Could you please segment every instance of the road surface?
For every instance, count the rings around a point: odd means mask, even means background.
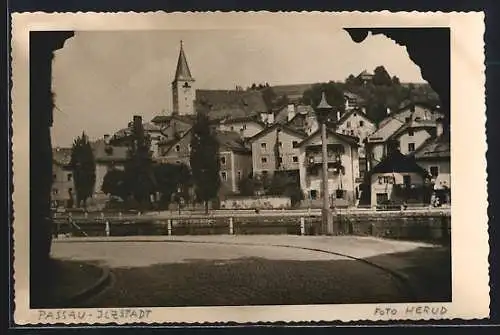
[[[189,237],[154,238],[76,239],[54,243],[52,253],[55,258],[98,262],[111,269],[112,277],[111,285],[101,293],[74,307],[189,306],[228,305],[309,304],[410,302],[416,299],[414,290],[393,272],[385,270],[366,262],[347,257],[341,254],[392,265],[390,255],[408,253],[421,249],[420,245],[400,242],[394,243],[370,239],[320,237],[270,236],[223,236]]]

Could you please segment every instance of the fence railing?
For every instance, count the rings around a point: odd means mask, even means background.
[[[150,235],[207,235],[228,234],[233,235],[264,234],[318,235],[325,232],[320,215],[306,215],[298,213],[297,215],[285,215],[277,213],[273,215],[252,215],[212,216],[201,215],[186,217],[181,216],[157,219],[141,215],[133,217],[109,217],[101,216],[92,218],[78,217],[54,218],[54,236],[127,236]],[[383,216],[364,213],[353,214],[345,211],[338,211],[334,216],[334,235],[345,235],[374,236],[401,239],[434,241],[449,240],[451,224],[450,216],[448,212],[434,213],[387,213]]]

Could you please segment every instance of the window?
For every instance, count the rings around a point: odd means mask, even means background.
[[[281,149],[283,147],[283,143],[280,141],[279,140],[278,144]]]
[[[53,180],[56,180],[57,179],[57,175],[55,174],[53,174]]]
[[[72,181],[72,175],[73,174],[69,173],[67,175],[67,181]]]
[[[278,157],[278,163],[281,164],[283,163],[283,158],[282,157]]]
[[[176,145],[175,147],[175,151],[178,152],[180,151],[180,145]]]
[[[408,135],[410,136],[414,136],[414,130],[410,128],[408,131]]]
[[[233,131],[234,131],[234,126],[230,126],[230,130]]]
[[[295,148],[298,146],[298,141],[292,141],[292,147]]]
[[[362,120],[359,121],[359,126],[362,127],[364,126],[364,121]]]
[[[245,130],[247,129],[247,125],[245,124],[243,124],[242,129]]]
[[[57,195],[58,194],[58,190],[59,189],[56,188],[52,189],[52,193],[53,195]]]
[[[293,155],[292,160],[294,163],[298,163],[298,156],[294,156]]]
[[[268,171],[267,170],[263,170],[262,172],[262,176],[263,178],[267,178],[268,176]]]
[[[177,159],[176,164],[180,164],[182,163],[178,160]]]
[[[226,164],[226,157],[221,157],[220,160],[221,164],[224,165]]]
[[[221,172],[221,177],[222,181],[227,181],[227,173],[224,171]]]
[[[415,143],[408,143],[408,151],[411,152],[415,151]]]
[[[350,135],[353,136],[354,136],[354,130],[351,129],[350,131]]]
[[[267,146],[267,143],[261,143],[261,148],[262,150],[266,150]]]
[[[349,128],[351,127],[351,122],[349,121],[346,122],[346,127]]]
[[[267,157],[262,157],[261,160],[262,163],[267,163]]]
[[[438,166],[430,166],[430,172],[431,176],[435,178],[436,177],[438,176],[439,172]]]
[[[409,175],[404,175],[403,178],[403,183],[406,187],[407,186],[411,185],[411,176]]]
[[[188,144],[188,150],[190,153],[192,149],[192,145],[190,144]]]
[[[237,171],[237,179],[240,180],[242,179],[242,171]]]
[[[406,123],[409,123],[411,121],[411,117],[406,117],[405,120]]]
[[[318,196],[318,191],[316,190],[311,190],[310,193],[310,199],[312,200],[316,200]]]
[[[340,189],[337,189],[336,192],[336,199],[343,199],[344,197],[344,190]]]

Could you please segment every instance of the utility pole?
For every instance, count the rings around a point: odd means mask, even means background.
[[[321,124],[322,157],[322,192],[323,196],[322,217],[322,231],[327,233],[329,235],[333,235],[333,216],[330,208],[328,180],[328,166],[327,133],[326,124],[328,120],[328,115],[333,108],[327,103],[325,94],[323,91],[321,101],[316,108],[316,112],[318,117],[318,120]]]

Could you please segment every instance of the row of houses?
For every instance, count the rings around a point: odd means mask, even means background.
[[[182,45],[172,85],[173,109],[169,115],[159,115],[142,125],[152,140],[151,147],[153,159],[160,163],[183,164],[189,165],[191,130],[197,114],[200,110],[207,114],[220,145],[219,157],[220,161],[221,197],[239,193],[239,180],[249,177],[256,178],[273,176],[277,171],[296,176],[305,199],[303,205],[312,206],[321,205],[322,164],[320,126],[313,106],[303,105],[301,96],[312,85],[285,85],[272,87],[278,100],[286,95],[286,104],[271,108],[266,103],[262,90],[213,90],[195,89],[195,81],[192,77]],[[445,190],[444,200],[449,199],[450,179],[449,136],[443,133],[442,116],[438,109],[423,103],[409,102],[396,111],[388,111],[386,118],[377,124],[366,114],[364,102],[354,94],[346,92],[344,96],[345,111],[332,112],[327,124],[328,156],[328,181],[332,205],[345,206],[361,204],[374,206],[398,198],[423,202],[421,188],[431,185],[436,191]],[[101,189],[104,176],[110,168],[120,168],[127,158],[126,140],[133,122],[143,122],[140,116],[136,116],[129,126],[94,142],[93,147],[96,164],[96,190],[94,199],[107,199]],[[67,168],[62,160],[55,155],[54,166],[54,198],[67,196],[71,191]]]
[[[337,206],[354,206],[360,203],[373,206],[397,198],[398,185],[407,189],[421,190],[424,185],[432,184],[436,192],[444,191],[442,202],[449,201],[450,179],[450,161],[449,136],[443,134],[440,113],[422,104],[412,104],[390,114],[377,126],[361,108],[350,109],[329,125],[327,133],[328,147],[328,180],[331,202]],[[305,199],[304,206],[320,206],[323,195],[321,190],[322,172],[321,137],[313,107],[296,105],[286,107],[290,115],[283,121],[270,123],[259,114],[213,121],[213,128],[220,145],[219,157],[220,161],[221,197],[238,194],[240,181],[244,178],[271,177],[278,171],[297,176]],[[189,166],[191,136],[194,117],[172,115],[155,117],[151,122],[144,123],[145,131],[152,137],[152,156],[158,163],[185,164]],[[124,128],[112,136],[106,135],[92,144],[96,161],[96,188],[95,199],[108,199],[101,189],[104,177],[109,169],[122,167],[127,157],[127,147],[120,141],[128,135],[129,128]],[[72,190],[71,171],[67,168],[69,149],[56,149],[54,157],[54,199],[67,199]],[[426,202],[421,193],[412,200],[416,202]]]

